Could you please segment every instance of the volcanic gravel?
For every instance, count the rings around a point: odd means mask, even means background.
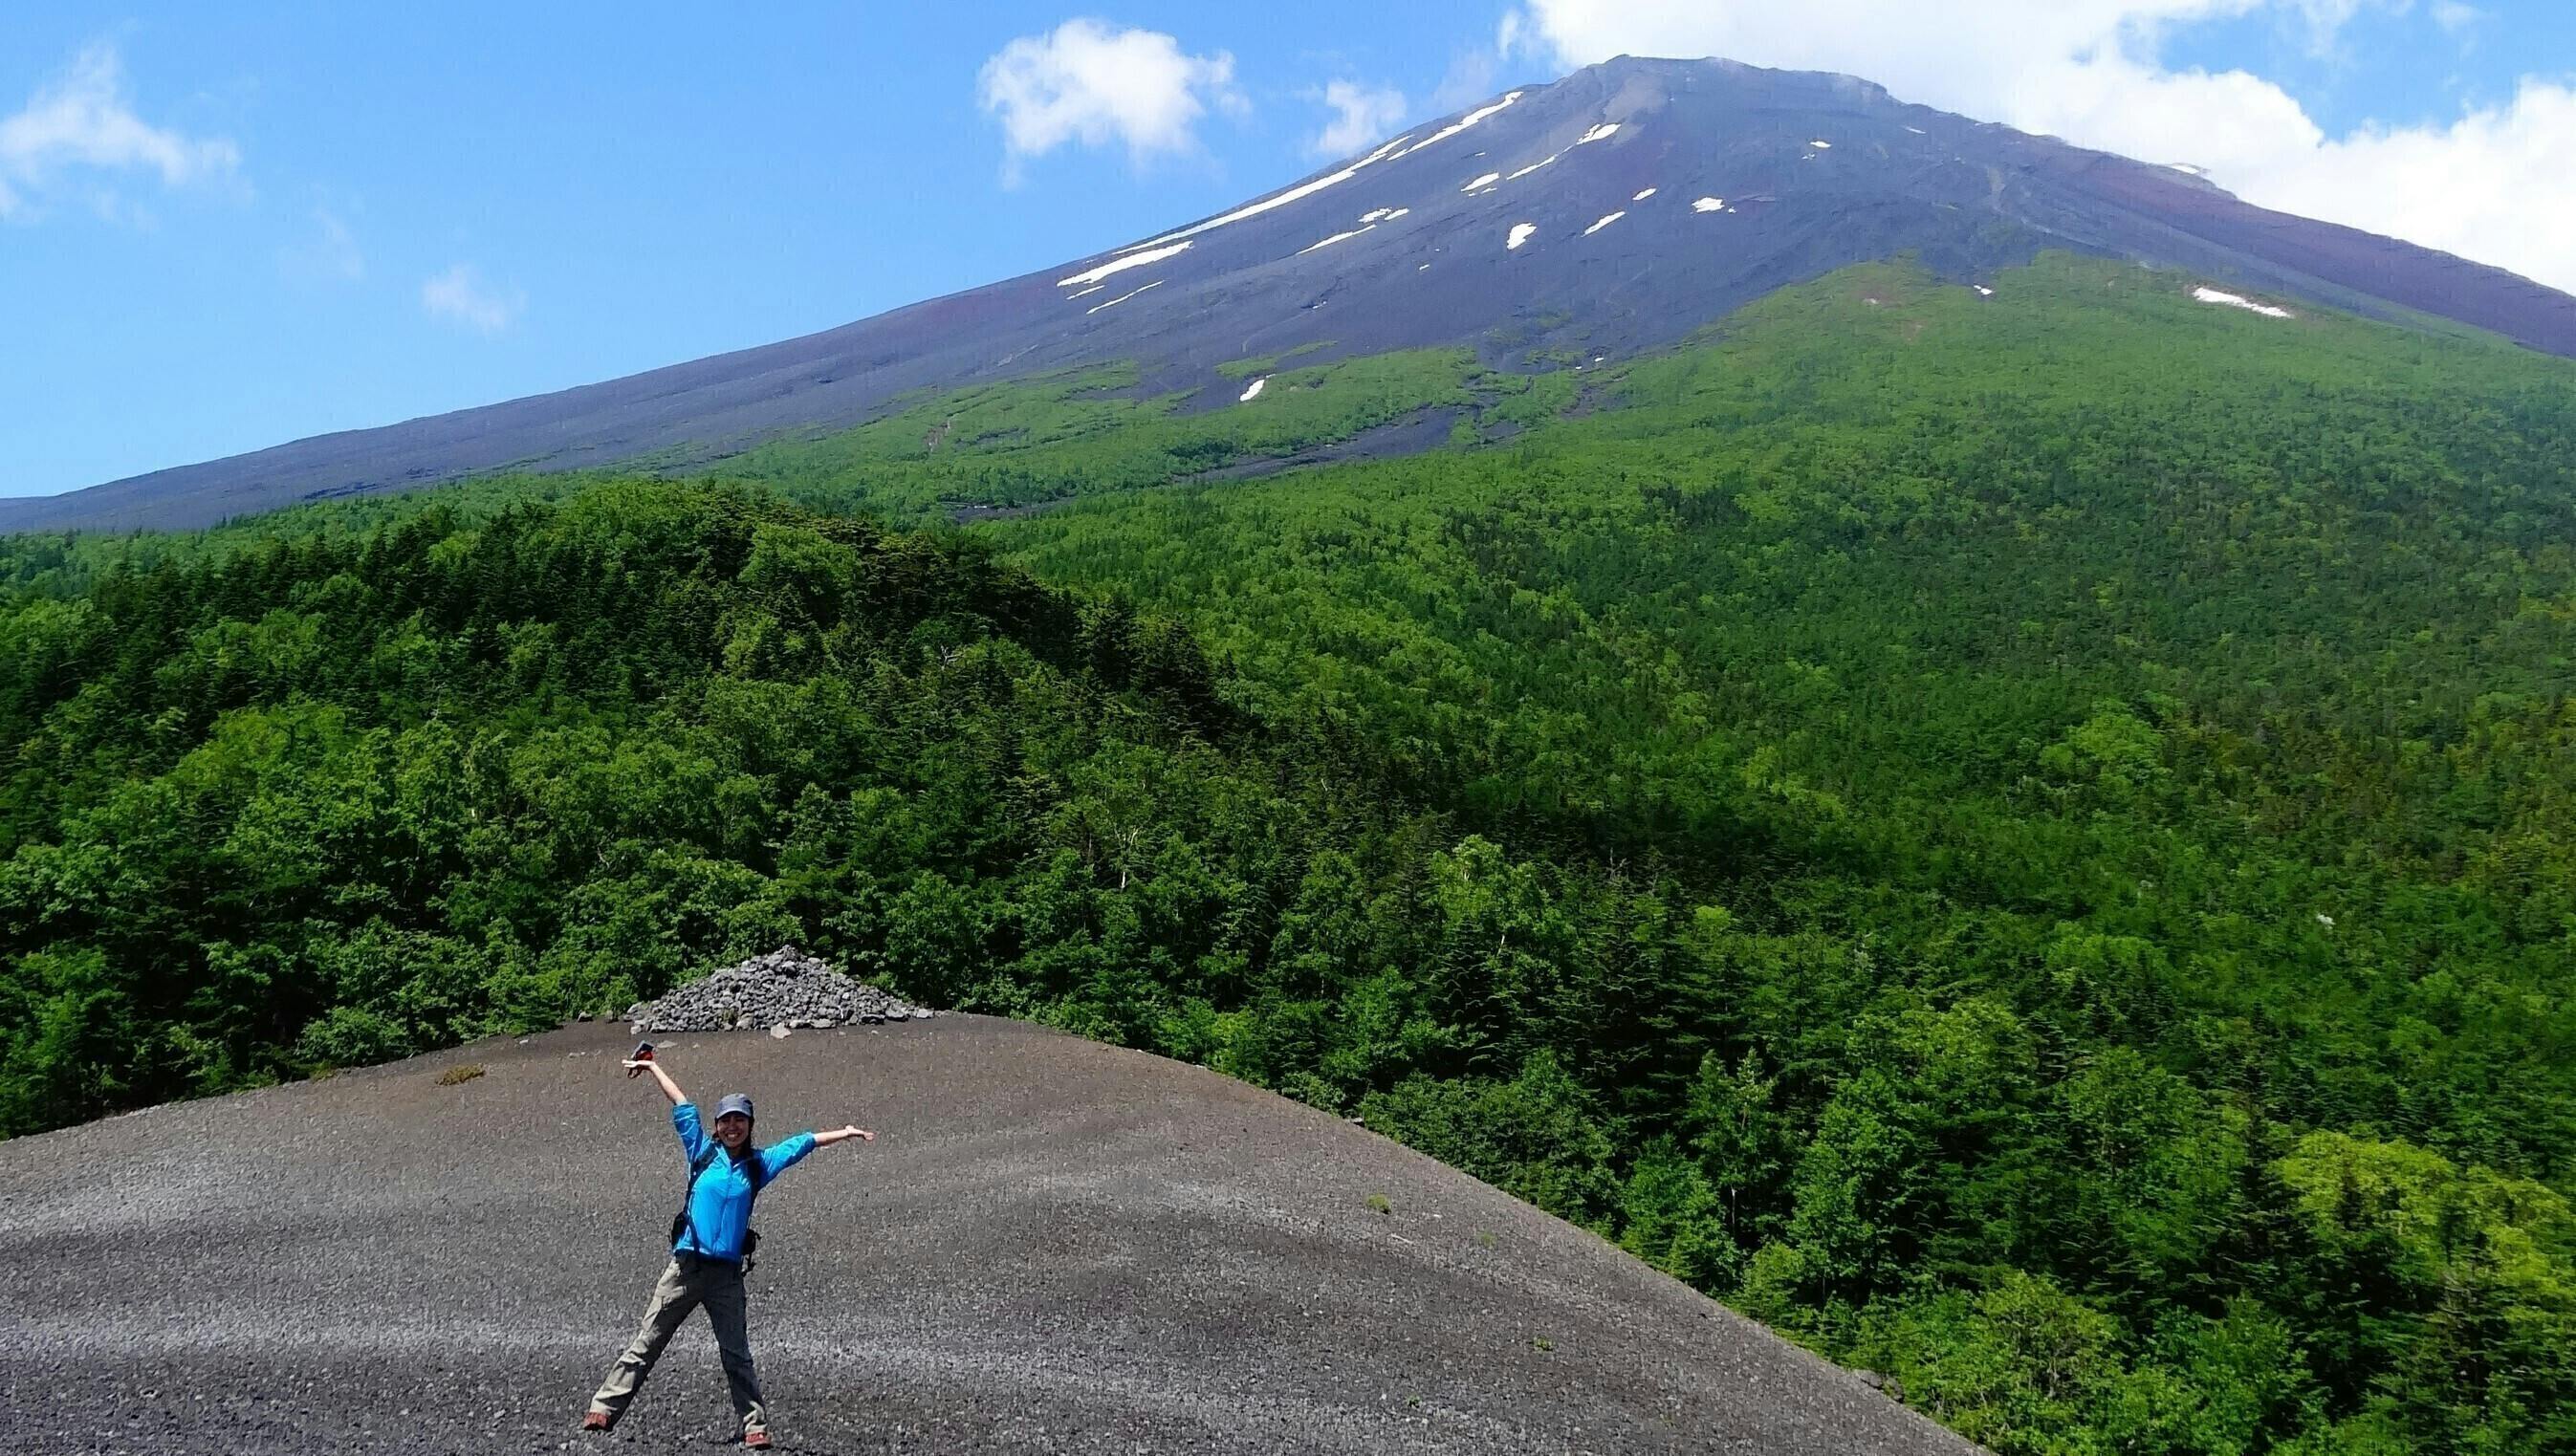
[[[934,1013],[878,989],[855,981],[791,946],[714,971],[698,981],[684,984],[657,1001],[636,1003],[624,1015],[636,1032],[700,1032],[762,1028],[794,1030],[929,1019]]]
[[[779,1450],[793,1452],[1966,1453],[1967,1443],[1583,1231],[1340,1119],[1203,1070],[1012,1022],[948,1014],[926,1023],[792,1034],[684,1033],[662,1043],[663,1067],[700,1102],[739,1089],[759,1099],[759,1141],[854,1121],[880,1135],[819,1150],[762,1193],[750,1324]],[[577,1434],[588,1396],[632,1330],[660,1268],[686,1170],[653,1080],[623,1076],[624,1027],[595,1023],[290,1085],[155,1109],[8,1143],[0,1184],[0,1449],[13,1453],[654,1452],[730,1442],[733,1420],[704,1320],[693,1316],[613,1435]]]

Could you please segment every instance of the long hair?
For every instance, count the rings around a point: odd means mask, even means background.
[[[760,1191],[763,1181],[763,1168],[759,1157],[761,1150],[755,1143],[756,1122],[747,1119],[746,1133],[739,1151],[728,1150],[735,1164],[744,1170],[745,1177],[755,1195]]]

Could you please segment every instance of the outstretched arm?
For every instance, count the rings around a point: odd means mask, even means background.
[[[660,1088],[672,1104],[677,1105],[688,1101],[686,1094],[662,1068],[658,1062],[653,1060],[630,1060],[622,1062],[625,1068],[631,1071],[639,1068],[650,1072],[656,1080]]]
[[[875,1133],[852,1126],[820,1132],[800,1132],[761,1151],[765,1176],[774,1177],[794,1165],[817,1148],[854,1137],[868,1141],[874,1141]]]
[[[660,1089],[671,1102],[671,1119],[686,1161],[693,1169],[713,1155],[712,1142],[702,1127],[698,1111],[675,1081],[653,1059],[628,1060],[624,1064],[627,1068],[651,1071]]]

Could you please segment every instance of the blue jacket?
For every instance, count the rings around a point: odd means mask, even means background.
[[[672,1108],[672,1119],[689,1168],[712,1153],[715,1160],[696,1181],[688,1206],[688,1220],[673,1251],[738,1262],[750,1220],[753,1200],[748,1173],[703,1130],[696,1106],[683,1101]],[[812,1132],[800,1132],[753,1153],[761,1162],[764,1186],[811,1152],[817,1146]]]

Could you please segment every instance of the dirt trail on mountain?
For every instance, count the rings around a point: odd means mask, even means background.
[[[762,1141],[855,1120],[881,1139],[820,1150],[761,1196],[762,1258],[750,1281],[753,1340],[780,1450],[810,1452],[1589,1452],[1960,1453],[1974,1448],[1595,1238],[1358,1127],[1205,1071],[1005,1021],[954,1017],[880,1029],[675,1036],[667,1066],[698,1102],[743,1089],[759,1100]],[[582,1026],[520,1042],[504,1039],[320,1081],[171,1106],[9,1143],[0,1184],[0,1447],[12,1452],[661,1451],[730,1440],[731,1414],[703,1319],[693,1317],[612,1437],[575,1434],[587,1396],[633,1327],[658,1269],[684,1173],[662,1098],[619,1072],[623,1026]],[[471,1062],[485,1075],[440,1086],[439,1073]]]

